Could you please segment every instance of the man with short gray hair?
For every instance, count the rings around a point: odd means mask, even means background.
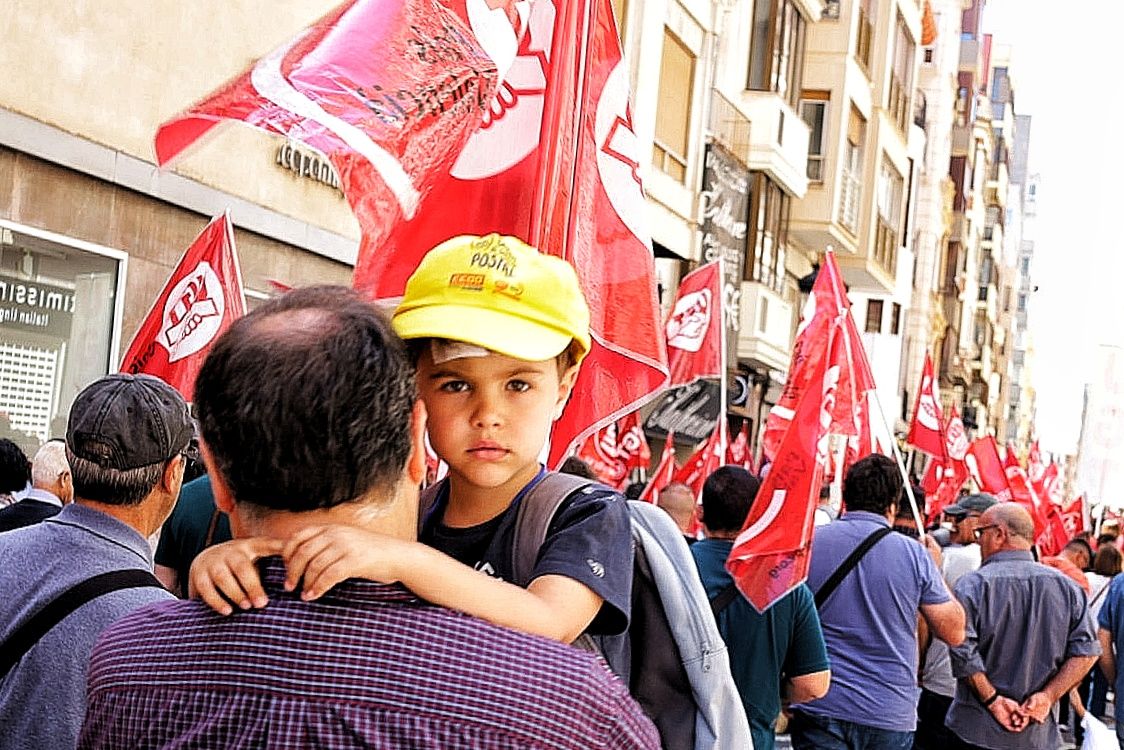
[[[73,485],[69,465],[66,457],[65,442],[59,439],[53,439],[43,444],[32,459],[31,474],[32,487],[21,500],[0,510],[0,532],[32,525],[55,515],[73,499]]]
[[[86,705],[85,678],[93,646],[104,628],[144,604],[174,598],[152,577],[153,559],[147,540],[167,518],[179,493],[185,464],[182,454],[193,432],[185,400],[167,384],[151,376],[118,374],[101,378],[76,397],[69,415],[66,456],[72,472],[74,501],[54,516],[32,526],[0,534],[0,713],[4,718],[0,749],[75,747]]]
[[[1083,592],[1073,581],[1057,571],[1034,561],[1031,552],[1034,536],[1034,523],[1026,509],[1015,503],[1000,503],[984,511],[975,530],[983,561],[980,569],[962,576],[953,590],[967,612],[966,641],[951,650],[953,673],[959,680],[955,697],[947,717],[947,727],[961,739],[962,746],[1017,750],[1059,747],[1061,740],[1057,723],[1056,702],[1084,677],[1100,652]]]

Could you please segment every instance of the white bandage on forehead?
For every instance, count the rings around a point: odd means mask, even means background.
[[[435,339],[431,339],[431,356],[434,364],[438,365],[455,360],[470,357],[485,357],[490,354],[489,350],[472,344],[461,342]]]

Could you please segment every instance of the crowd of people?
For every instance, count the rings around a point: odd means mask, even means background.
[[[343,287],[291,290],[240,319],[213,344],[196,381],[191,407],[171,386],[146,375],[112,374],[85,387],[71,405],[65,439],[47,441],[30,461],[11,443],[0,447],[0,748],[87,748],[772,748],[778,731],[788,732],[795,748],[1058,748],[1061,724],[1085,713],[1104,715],[1108,692],[1124,689],[1114,659],[1124,645],[1124,582],[1117,536],[1075,539],[1057,559],[1035,559],[1033,520],[1021,505],[969,494],[947,509],[951,543],[944,547],[912,525],[900,469],[892,459],[873,454],[851,464],[841,484],[842,514],[825,488],[816,515],[808,579],[761,614],[740,592],[724,564],[756,500],[761,480],[740,467],[724,466],[708,477],[697,500],[686,485],[663,488],[656,521],[635,510],[622,494],[590,480],[557,484],[538,458],[590,348],[589,313],[571,266],[508,237],[456,237],[427,254],[391,317]],[[700,656],[688,653],[677,626],[688,615],[699,618]],[[425,489],[428,444],[448,468],[447,477]],[[653,668],[653,650],[680,650],[679,663]],[[655,648],[660,617],[672,634]],[[527,549],[528,529],[538,523],[542,532]]]

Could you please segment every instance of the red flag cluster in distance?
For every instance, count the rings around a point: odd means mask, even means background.
[[[480,0],[351,0],[160,130],[156,139],[158,162],[166,163],[222,119],[238,120],[297,140],[323,153],[336,169],[363,232],[354,285],[379,300],[400,297],[407,278],[427,250],[454,235],[499,233],[516,236],[543,251],[566,258],[575,266],[590,306],[593,344],[562,418],[554,424],[549,463],[555,467],[585,436],[635,410],[667,382],[666,350],[660,328],[650,241],[641,220],[647,211],[639,176],[640,155],[632,126],[627,67],[623,63],[610,0],[488,3]]]
[[[638,412],[634,412],[622,419],[598,430],[583,443],[577,455],[589,465],[602,483],[619,490],[624,490],[634,469],[647,469],[651,457],[647,441],[644,435]]]
[[[233,238],[233,228],[228,215],[224,214],[213,219],[187,249],[127,349],[122,361],[121,371],[134,374],[145,373],[159,377],[180,392],[188,402],[192,400],[194,383],[211,343],[237,319],[245,314],[245,303],[239,266]]]
[[[639,499],[646,502],[656,503],[658,499],[658,493],[672,482],[677,471],[676,458],[673,432],[669,432],[666,439],[659,463],[652,473]]]

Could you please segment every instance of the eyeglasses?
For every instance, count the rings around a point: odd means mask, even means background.
[[[973,532],[976,540],[980,540],[982,536],[984,531],[994,528],[999,528],[999,524],[991,524],[982,526],[976,528]]]

